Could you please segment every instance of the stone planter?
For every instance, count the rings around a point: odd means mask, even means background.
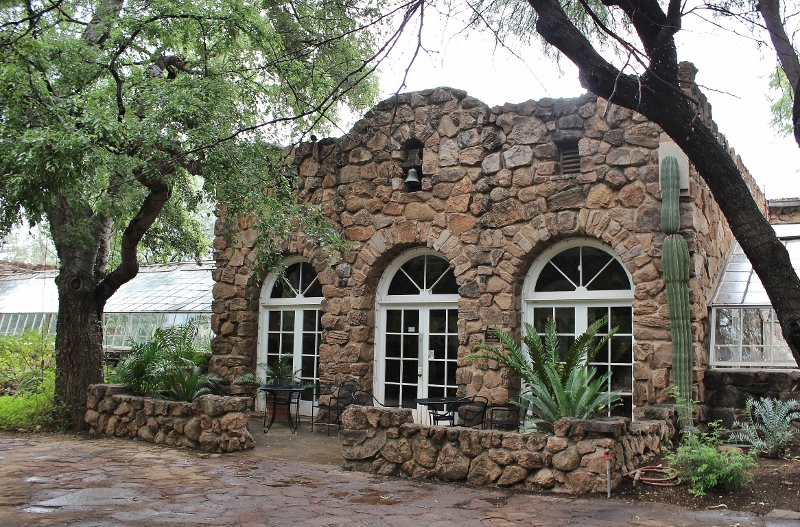
[[[131,395],[129,385],[107,385],[99,384],[89,386],[85,419],[91,435],[102,436],[128,437],[158,444],[196,449],[208,452],[234,452],[254,447],[254,440],[247,427],[252,401],[248,398],[207,395],[200,397],[191,403],[161,400]]]

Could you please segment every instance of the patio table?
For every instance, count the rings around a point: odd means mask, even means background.
[[[260,386],[258,390],[268,395],[272,395],[272,410],[269,425],[266,422],[267,417],[266,406],[269,402],[265,396],[264,433],[267,433],[275,421],[276,413],[276,409],[279,405],[287,407],[287,419],[288,425],[292,433],[295,433],[299,424],[299,401],[300,395],[307,387],[303,384],[291,384],[287,385],[269,384]],[[292,419],[292,405],[295,405],[297,423]]]

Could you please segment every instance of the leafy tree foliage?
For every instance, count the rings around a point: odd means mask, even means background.
[[[79,427],[87,384],[101,381],[102,312],[107,299],[138,272],[137,251],[144,248],[153,256],[201,255],[209,245],[192,214],[206,201],[225,200],[234,215],[251,215],[269,252],[269,241],[298,224],[325,244],[336,246],[337,236],[315,210],[295,204],[292,175],[282,169],[282,154],[275,144],[288,134],[302,134],[335,118],[341,103],[359,109],[371,103],[376,93],[374,81],[366,80],[375,42],[370,25],[381,20],[380,5],[363,6],[352,1],[221,0],[216,2],[176,0],[11,0],[0,4],[0,237],[25,218],[32,225],[47,219],[59,259],[59,311],[56,345],[56,397],[74,408],[73,421]]]

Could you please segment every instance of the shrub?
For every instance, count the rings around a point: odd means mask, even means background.
[[[186,324],[156,329],[152,339],[146,342],[132,345],[131,350],[110,375],[111,382],[130,384],[135,392],[141,395],[159,396],[162,391],[183,401],[192,394],[196,397],[214,390],[216,378],[202,373],[202,366],[206,364],[209,356],[208,352],[199,348],[194,341],[198,328],[192,321]],[[209,389],[201,394],[201,388]]]
[[[595,344],[596,334],[608,321],[604,316],[591,325],[573,341],[566,353],[564,360],[560,362],[560,355],[556,322],[552,320],[546,325],[544,342],[531,324],[525,324],[525,333],[522,338],[524,349],[513,340],[508,334],[497,328],[493,330],[505,348],[506,354],[494,346],[484,343],[475,346],[476,352],[464,358],[468,361],[484,358],[496,361],[514,370],[521,379],[528,393],[520,397],[521,404],[526,405],[534,416],[534,421],[551,429],[554,422],[563,417],[593,418],[604,415],[620,401],[620,391],[606,392],[610,371],[598,377],[596,369],[588,365],[599,350],[603,348],[616,329],[612,330]]]
[[[55,414],[54,398],[55,374],[53,367],[44,370],[38,391],[20,392],[13,396],[0,396],[0,430],[33,430],[57,428],[57,423],[52,419]]]
[[[734,428],[741,427],[743,431],[731,433],[731,440],[752,445],[756,452],[772,457],[780,457],[785,451],[787,443],[793,433],[791,426],[791,420],[800,418],[800,403],[796,400],[781,401],[771,398],[755,399],[751,397],[746,400],[745,410],[749,422],[742,423],[737,421],[733,423]]]
[[[52,336],[46,336],[41,332],[28,330],[18,335],[0,335],[0,395],[13,395],[19,392],[27,393],[40,391],[46,369],[54,366],[54,342]]]
[[[683,430],[681,441],[676,451],[665,456],[666,460],[677,469],[681,478],[688,482],[690,486],[689,492],[696,496],[702,496],[712,489],[728,492],[740,491],[746,481],[752,481],[752,475],[746,470],[755,465],[754,458],[734,450],[721,451],[722,435],[726,430],[717,422],[709,423],[709,432],[703,433],[693,429]]]

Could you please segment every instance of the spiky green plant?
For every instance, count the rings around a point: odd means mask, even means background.
[[[160,391],[169,391],[174,383],[178,371],[201,366],[207,362],[208,353],[196,345],[197,325],[191,321],[186,324],[156,329],[152,338],[144,343],[134,343],[129,352],[110,375],[111,382],[130,384],[136,393],[143,395],[152,395]]]
[[[597,332],[607,324],[607,317],[603,317],[592,324],[572,342],[562,362],[560,358],[556,321],[552,320],[545,326],[544,341],[532,325],[525,323],[525,334],[521,337],[524,348],[515,342],[512,337],[498,328],[493,329],[506,351],[489,344],[482,343],[475,346],[476,353],[466,356],[464,360],[490,359],[509,367],[520,377],[528,394],[521,397],[522,404],[527,405],[534,415],[534,421],[551,428],[552,423],[562,417],[592,418],[603,415],[620,401],[620,391],[609,392],[605,391],[611,372],[598,377],[596,368],[589,367],[589,363],[615,332],[615,328],[595,342]]]
[[[734,421],[733,427],[743,429],[731,434],[731,440],[745,444],[751,444],[755,451],[769,457],[781,457],[785,451],[787,443],[791,436],[797,432],[792,430],[791,421],[795,419],[800,419],[800,402],[793,400],[782,401],[770,398],[755,399],[751,397],[746,400],[745,412],[747,416],[747,422]]]
[[[163,397],[170,400],[191,402],[198,397],[209,394],[214,394],[221,379],[217,375],[203,373],[202,368],[185,359],[184,365],[167,365],[167,369],[161,373],[158,377],[162,383],[168,386]]]

